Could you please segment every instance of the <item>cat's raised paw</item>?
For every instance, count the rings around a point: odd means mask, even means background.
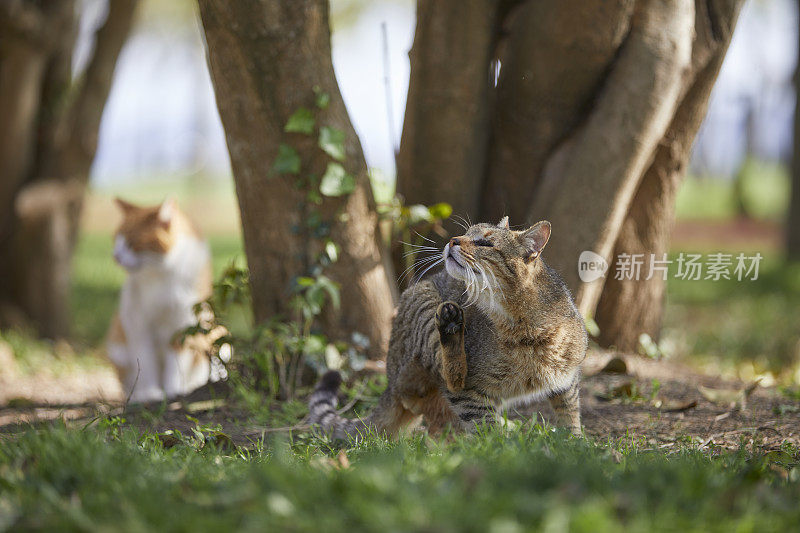
[[[448,301],[439,305],[436,312],[436,320],[437,326],[441,335],[453,335],[462,331],[464,326],[463,312],[460,306],[456,302]]]

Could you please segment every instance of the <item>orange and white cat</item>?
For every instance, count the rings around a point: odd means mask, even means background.
[[[154,401],[185,394],[207,383],[210,375],[210,363],[207,354],[176,338],[181,331],[196,322],[192,307],[208,297],[211,291],[211,265],[208,245],[185,214],[180,211],[174,201],[169,199],[157,206],[141,207],[117,198],[116,202],[124,216],[114,240],[114,259],[129,273],[122,289],[118,312],[113,318],[108,337],[108,357],[116,368],[126,397],[138,402]]]

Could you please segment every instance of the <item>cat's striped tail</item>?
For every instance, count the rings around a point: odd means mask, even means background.
[[[339,371],[328,371],[321,379],[309,399],[309,413],[308,420],[309,424],[316,426],[334,439],[360,439],[372,432],[382,431],[384,429],[379,421],[383,412],[383,400],[378,405],[365,419],[348,419],[338,414],[336,410],[337,402],[337,392],[342,381]]]

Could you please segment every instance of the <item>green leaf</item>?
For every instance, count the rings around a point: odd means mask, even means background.
[[[345,145],[344,147],[345,136],[344,132],[335,128],[324,126],[320,128],[319,143],[319,147],[329,155],[338,161],[344,161],[345,157]]]
[[[315,284],[315,280],[313,278],[309,277],[298,277],[296,280],[297,285],[301,287],[307,287],[311,286]]]
[[[285,125],[284,131],[288,132],[303,133],[309,135],[313,133],[315,122],[314,114],[308,108],[300,107],[294,112]]]
[[[329,278],[325,276],[318,276],[317,282],[320,287],[327,292],[332,304],[336,310],[340,305],[340,296],[339,285],[335,282]]]
[[[300,158],[296,151],[290,146],[286,144],[280,144],[278,154],[274,162],[272,169],[275,172],[281,174],[298,174],[300,170]]]
[[[338,258],[338,252],[339,248],[337,244],[330,240],[328,240],[325,246],[325,251],[327,255],[331,262],[336,262]]]
[[[327,344],[325,336],[312,334],[306,338],[303,346],[303,350],[305,354],[319,354],[324,352],[326,348]]]
[[[329,163],[320,183],[320,192],[326,196],[335,197],[348,194],[354,190],[355,186],[355,180],[353,176],[347,173],[340,163]]]
[[[451,215],[453,210],[451,205],[447,203],[442,202],[431,206],[428,209],[431,215],[434,219],[441,220],[448,219]]]
[[[322,90],[319,86],[314,86],[313,91],[315,95],[315,102],[316,106],[320,109],[325,109],[328,107],[330,100],[330,95]]]

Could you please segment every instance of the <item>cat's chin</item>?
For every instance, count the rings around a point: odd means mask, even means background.
[[[466,278],[466,271],[465,267],[461,266],[454,258],[450,257],[445,257],[445,269],[450,276],[456,279],[464,281]]]

